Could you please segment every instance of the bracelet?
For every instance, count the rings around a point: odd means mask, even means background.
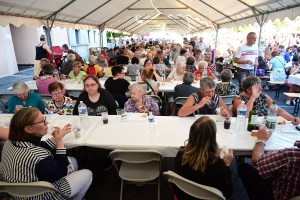
[[[262,144],[263,142],[265,147],[266,143],[264,140],[256,140],[255,143],[255,145],[262,142]]]

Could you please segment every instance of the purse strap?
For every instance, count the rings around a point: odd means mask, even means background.
[[[145,81],[146,83],[151,89],[155,96],[156,95],[157,95],[153,88],[152,87],[148,82],[149,81]]]
[[[281,60],[276,57],[275,58],[280,61],[283,66],[284,69],[284,65],[281,61]]]

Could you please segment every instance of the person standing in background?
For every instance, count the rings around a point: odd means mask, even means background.
[[[34,76],[38,77],[42,69],[40,65],[40,63],[41,59],[46,58],[46,53],[52,54],[52,52],[49,47],[46,43],[45,35],[41,35],[40,38],[40,42],[35,46],[36,52],[34,68]],[[54,55],[59,55],[55,53],[54,53]]]

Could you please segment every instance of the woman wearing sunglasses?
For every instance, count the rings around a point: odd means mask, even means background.
[[[67,157],[63,141],[63,137],[71,131],[71,125],[69,124],[65,125],[62,129],[59,127],[54,127],[52,134],[53,137],[41,142],[42,137],[48,133],[48,123],[45,117],[37,108],[32,107],[30,108],[25,108],[17,112],[12,118],[9,129],[9,137],[3,148],[2,155],[3,178],[5,182],[18,183],[25,183],[41,181],[46,181],[53,184],[55,188],[59,190],[65,195],[77,200],[82,200],[92,181],[92,172],[86,169],[77,171],[78,168],[76,159],[72,157]],[[34,199],[61,199],[56,193],[46,193],[34,197]],[[55,149],[57,155],[53,156],[51,152]],[[23,198],[26,199],[31,199],[33,198]]]
[[[50,95],[51,93],[52,99],[47,102],[46,105],[46,112],[49,114],[70,115],[72,115],[73,111],[73,102],[71,98],[69,97],[64,96],[64,92],[65,90],[63,84],[59,82],[53,82],[55,83],[51,83],[48,87],[48,88]]]

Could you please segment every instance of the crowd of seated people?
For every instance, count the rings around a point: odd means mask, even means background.
[[[76,60],[75,54],[68,53],[68,61],[64,62],[60,69],[62,79],[83,80],[83,91],[76,100],[76,105],[66,92],[63,84],[53,77],[55,68],[45,60],[41,59],[42,74],[35,77],[40,94],[48,94],[52,96],[45,104],[39,94],[32,93],[27,85],[21,82],[15,82],[12,89],[14,94],[8,101],[8,112],[14,114],[12,122],[20,125],[6,129],[0,128],[0,140],[8,140],[2,153],[1,167],[7,170],[2,175],[5,181],[20,182],[19,178],[13,180],[9,178],[12,174],[21,179],[25,175],[14,169],[8,170],[11,162],[17,163],[16,167],[28,166],[26,162],[34,162],[36,158],[41,159],[41,163],[34,163],[35,169],[25,168],[32,179],[24,180],[28,182],[43,180],[52,183],[57,189],[62,190],[59,183],[64,182],[67,188],[64,192],[68,196],[78,199],[84,196],[92,181],[92,173],[88,170],[78,170],[76,159],[66,156],[64,145],[61,139],[71,130],[67,124],[63,129],[55,128],[50,139],[41,143],[41,137],[45,135],[48,123],[42,114],[78,115],[78,106],[81,101],[88,107],[88,116],[101,116],[101,112],[106,112],[110,115],[116,115],[118,106],[124,108],[124,112],[143,113],[151,112],[156,116],[162,115],[160,108],[151,96],[159,93],[159,82],[163,81],[162,75],[168,74],[165,85],[172,80],[182,81],[182,84],[174,85],[174,93],[165,93],[171,109],[170,115],[174,115],[175,106],[172,102],[178,97],[186,97],[187,99],[183,106],[179,108],[178,117],[184,117],[195,113],[203,115],[213,115],[217,114],[216,110],[220,107],[220,115],[227,118],[236,116],[237,108],[244,100],[249,112],[255,104],[258,116],[263,116],[272,103],[272,99],[263,92],[260,79],[253,76],[249,76],[243,80],[243,91],[238,93],[238,88],[232,81],[232,70],[223,70],[220,75],[221,81],[216,84],[215,67],[212,63],[212,55],[199,47],[185,46],[175,44],[168,47],[164,44],[147,46],[140,44],[132,47],[110,49],[108,53],[101,51],[96,60],[94,55],[89,57],[89,63],[84,65]],[[175,159],[175,172],[181,176],[197,183],[213,187],[221,191],[226,199],[230,199],[234,189],[232,184],[230,166],[233,159],[232,149],[222,160],[219,156],[219,147],[216,140],[217,129],[215,122],[207,116],[203,116],[196,120],[191,126],[188,138],[184,146],[180,147]],[[256,143],[253,150],[252,161],[257,168],[245,163],[241,164],[238,169],[240,175],[250,199],[278,199],[282,196],[286,200],[299,194],[299,184],[288,186],[289,181],[283,178],[289,170],[292,176],[299,177],[299,165],[292,163],[300,154],[298,149],[286,149],[278,152],[264,153],[264,143],[271,137],[272,133],[263,128],[258,131]],[[30,145],[41,152],[40,154],[31,154],[28,160],[24,161],[17,156],[13,158],[9,152],[10,148],[20,149],[20,154],[30,154],[26,151],[22,152],[22,145]],[[299,118],[294,117],[280,107],[277,114],[296,125],[300,123]],[[139,70],[141,77],[141,83],[131,83],[124,79],[126,73],[131,74],[135,74]],[[178,199],[194,199],[174,185],[174,193]],[[223,101],[221,96],[237,95],[233,101],[231,110]],[[107,78],[103,88],[98,80],[104,76]],[[291,162],[294,169],[281,165],[280,161],[284,163]],[[50,151],[56,147],[56,156],[50,156]],[[71,163],[74,168],[69,174],[66,170]],[[200,88],[194,86],[194,80],[199,80]],[[174,69],[169,61],[168,57],[175,61]],[[123,105],[116,99],[122,97]],[[124,65],[128,65],[126,72]],[[292,69],[291,74],[297,71]],[[259,192],[261,186],[264,190]],[[25,117],[26,121],[20,120]],[[300,147],[299,141],[296,146]],[[282,187],[277,186],[282,183]]]

